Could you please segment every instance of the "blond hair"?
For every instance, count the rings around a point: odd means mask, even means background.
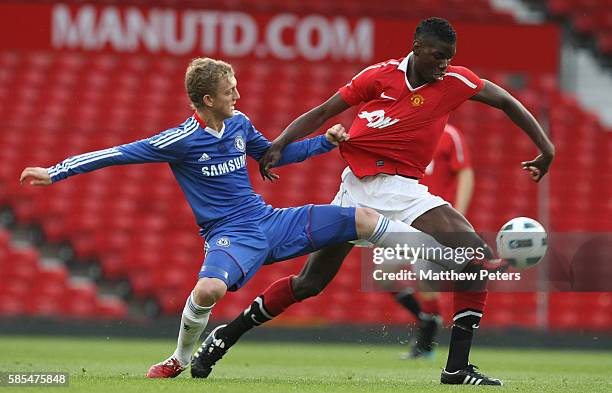
[[[231,65],[222,61],[209,58],[195,58],[190,62],[185,74],[185,87],[193,108],[200,109],[204,108],[203,99],[205,95],[215,96],[220,81],[226,78],[234,76],[234,72]]]

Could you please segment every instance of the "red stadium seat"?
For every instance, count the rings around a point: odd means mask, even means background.
[[[97,311],[97,318],[104,319],[114,319],[116,320],[121,319],[125,319],[128,315],[128,308],[124,301],[114,298],[102,298],[98,300]]]
[[[30,247],[17,247],[12,246],[8,232],[0,229],[0,316],[48,316],[57,317],[62,315],[79,318],[116,318],[125,316],[126,304],[118,299],[108,305],[103,302],[101,308],[97,306],[98,302],[95,286],[91,284],[76,286],[69,285],[69,271],[62,265],[50,266],[42,265],[39,253]],[[96,311],[96,307],[100,308],[100,312]]]
[[[24,315],[23,297],[19,296],[9,295],[4,295],[0,292],[0,316],[6,316],[11,317]]]

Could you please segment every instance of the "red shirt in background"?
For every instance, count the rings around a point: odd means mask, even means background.
[[[452,126],[447,124],[432,159],[425,172],[425,176],[422,180],[421,183],[429,187],[430,193],[441,197],[453,205],[455,204],[456,191],[457,187],[457,173],[462,169],[471,167],[471,161],[469,151],[465,144],[464,137],[458,129]]]

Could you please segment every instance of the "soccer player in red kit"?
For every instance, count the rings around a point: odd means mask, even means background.
[[[260,162],[261,174],[272,181],[278,177],[268,170],[281,158],[281,149],[290,142],[308,135],[333,117],[352,106],[363,104],[349,131],[349,139],[340,144],[340,153],[348,165],[343,174],[339,192],[332,203],[344,206],[368,206],[395,220],[400,220],[448,247],[458,248],[485,249],[486,259],[473,261],[460,267],[462,271],[485,268],[491,269],[493,254],[468,221],[440,197],[432,195],[419,182],[432,158],[451,111],[468,99],[478,101],[501,110],[528,135],[541,152],[534,160],[523,162],[522,166],[536,182],[546,174],[554,157],[554,147],[538,123],[525,107],[501,87],[480,78],[467,68],[449,65],[456,52],[456,32],[444,18],[430,18],[420,22],[415,31],[412,52],[403,58],[393,59],[367,67],[329,99],[293,121],[274,142]],[[347,243],[313,252],[299,276],[286,277],[274,283],[234,320],[213,330],[193,358],[191,372],[193,377],[207,377],[216,363],[246,331],[277,316],[292,304],[318,294],[334,277],[353,244]],[[487,377],[468,361],[474,331],[479,325],[483,312],[487,293],[484,286],[466,291],[467,282],[457,281],[454,288],[454,314],[448,360],[441,374],[441,384],[503,385],[499,379]],[[454,270],[459,266],[447,266]]]
[[[428,187],[429,194],[440,196],[448,202],[460,213],[465,215],[469,206],[474,186],[474,174],[471,164],[470,154],[462,134],[457,128],[447,124],[430,163],[426,168],[425,175],[420,183]],[[401,355],[402,359],[428,358],[433,356],[434,342],[441,325],[442,320],[440,314],[440,295],[425,282],[418,282],[418,294],[411,288],[398,292],[392,292],[396,301],[417,318],[417,330],[410,352]]]
[[[439,196],[448,202],[458,211],[462,214],[466,215],[470,203],[474,185],[474,173],[472,167],[470,150],[466,144],[465,139],[461,131],[457,128],[447,123],[432,159],[432,160],[426,168],[425,175],[420,183],[428,187],[431,194]]]

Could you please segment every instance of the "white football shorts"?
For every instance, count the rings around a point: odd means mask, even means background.
[[[416,180],[396,175],[381,174],[360,179],[355,176],[348,166],[342,173],[342,181],[338,192],[331,204],[346,207],[366,207],[371,208],[390,219],[401,221],[409,225],[417,218],[426,212],[436,207],[449,204],[443,199],[428,192],[428,187],[421,184]]]
[[[427,187],[420,184],[417,180],[395,175],[381,174],[358,179],[348,167],[342,172],[342,181],[338,192],[331,204],[346,207],[366,207],[371,208],[390,219],[404,222],[409,225],[417,218],[426,212],[436,207],[450,204],[440,197],[430,194]],[[432,270],[436,272],[448,270],[462,270],[463,266],[452,263],[441,266],[430,261],[418,260],[416,264],[412,266],[412,271],[425,270]],[[363,240],[353,241],[356,246],[365,247],[373,246],[370,242]],[[414,233],[421,232],[414,228]],[[399,261],[400,265],[405,264]]]

